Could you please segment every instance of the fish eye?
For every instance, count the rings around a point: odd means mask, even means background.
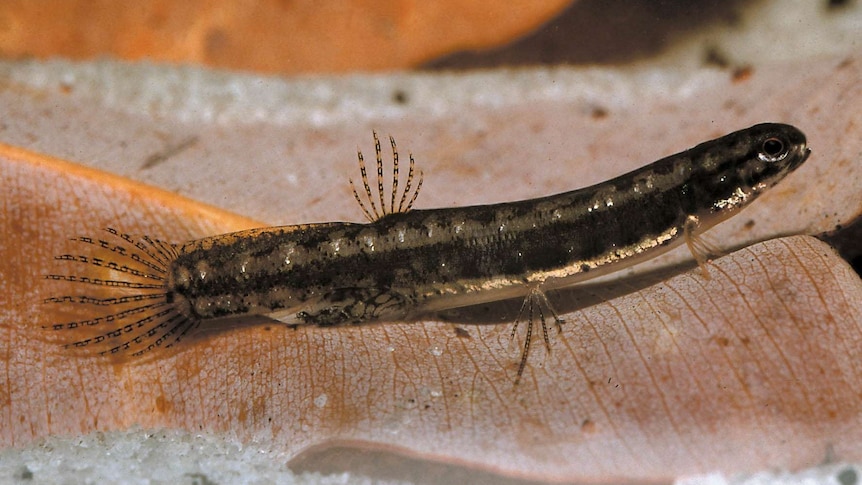
[[[768,137],[762,144],[757,157],[766,162],[774,162],[784,159],[788,152],[788,144],[778,137]]]

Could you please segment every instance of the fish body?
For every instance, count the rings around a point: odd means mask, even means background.
[[[371,214],[353,190],[371,223],[330,222],[263,228],[205,238],[175,245],[148,238],[139,241],[110,229],[117,243],[91,238],[77,238],[109,253],[102,257],[130,270],[114,272],[114,277],[82,282],[122,294],[99,299],[83,294],[51,298],[49,302],[90,304],[116,310],[107,316],[52,325],[53,330],[91,328],[91,334],[68,345],[97,349],[99,353],[139,355],[160,347],[173,345],[200,323],[228,316],[266,315],[293,325],[338,326],[400,320],[416,314],[525,295],[532,311],[533,300],[545,301],[543,290],[562,287],[635,264],[686,241],[699,261],[697,238],[704,231],[738,212],[802,164],[809,154],[804,133],[789,125],[769,123],[756,125],[707,142],[593,186],[539,198],[494,204],[410,211],[416,193],[405,208],[413,172],[413,156],[407,186],[397,209],[397,150],[392,139],[395,179],[388,212],[383,191],[380,146],[375,133],[380,211],[376,208],[360,153],[362,174]],[[92,265],[84,256],[64,255],[57,258]],[[81,282],[81,276],[48,275],[53,279]],[[529,339],[518,375],[523,371]],[[112,286],[105,281],[127,282]]]

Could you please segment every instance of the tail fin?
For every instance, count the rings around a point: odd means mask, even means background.
[[[123,359],[141,356],[155,349],[172,347],[199,324],[198,319],[194,317],[186,300],[169,289],[169,266],[177,256],[178,246],[145,236],[139,240],[109,227],[105,237],[77,237],[70,240],[75,245],[76,251],[54,257],[58,263],[67,267],[68,274],[49,274],[44,277],[58,287],[58,292],[69,292],[43,300],[45,304],[63,306],[52,309],[52,313],[73,319],[42,326],[63,346],[91,356],[113,356]]]

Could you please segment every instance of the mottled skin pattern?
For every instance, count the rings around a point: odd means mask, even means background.
[[[286,322],[331,326],[405,317],[419,310],[450,308],[510,296],[532,294],[531,289],[557,287],[620,268],[649,257],[699,233],[738,211],[801,164],[808,156],[804,134],[790,125],[762,124],[707,142],[595,186],[542,198],[500,204],[392,213],[368,224],[332,223],[277,227],[220,236],[186,243],[169,268],[168,299],[185,304],[189,317],[197,320],[241,314],[273,314]]]

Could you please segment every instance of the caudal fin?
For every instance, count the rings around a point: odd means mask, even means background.
[[[65,316],[56,322],[42,327],[56,341],[71,351],[90,356],[114,356],[122,359],[138,357],[156,349],[172,347],[198,325],[198,320],[190,313],[187,301],[171,292],[168,285],[170,263],[177,257],[177,249],[175,245],[145,236],[139,240],[109,227],[102,237],[77,237],[70,239],[70,252],[54,257],[64,271],[44,276],[57,292],[55,296],[44,299],[45,305],[52,305],[51,314]]]

